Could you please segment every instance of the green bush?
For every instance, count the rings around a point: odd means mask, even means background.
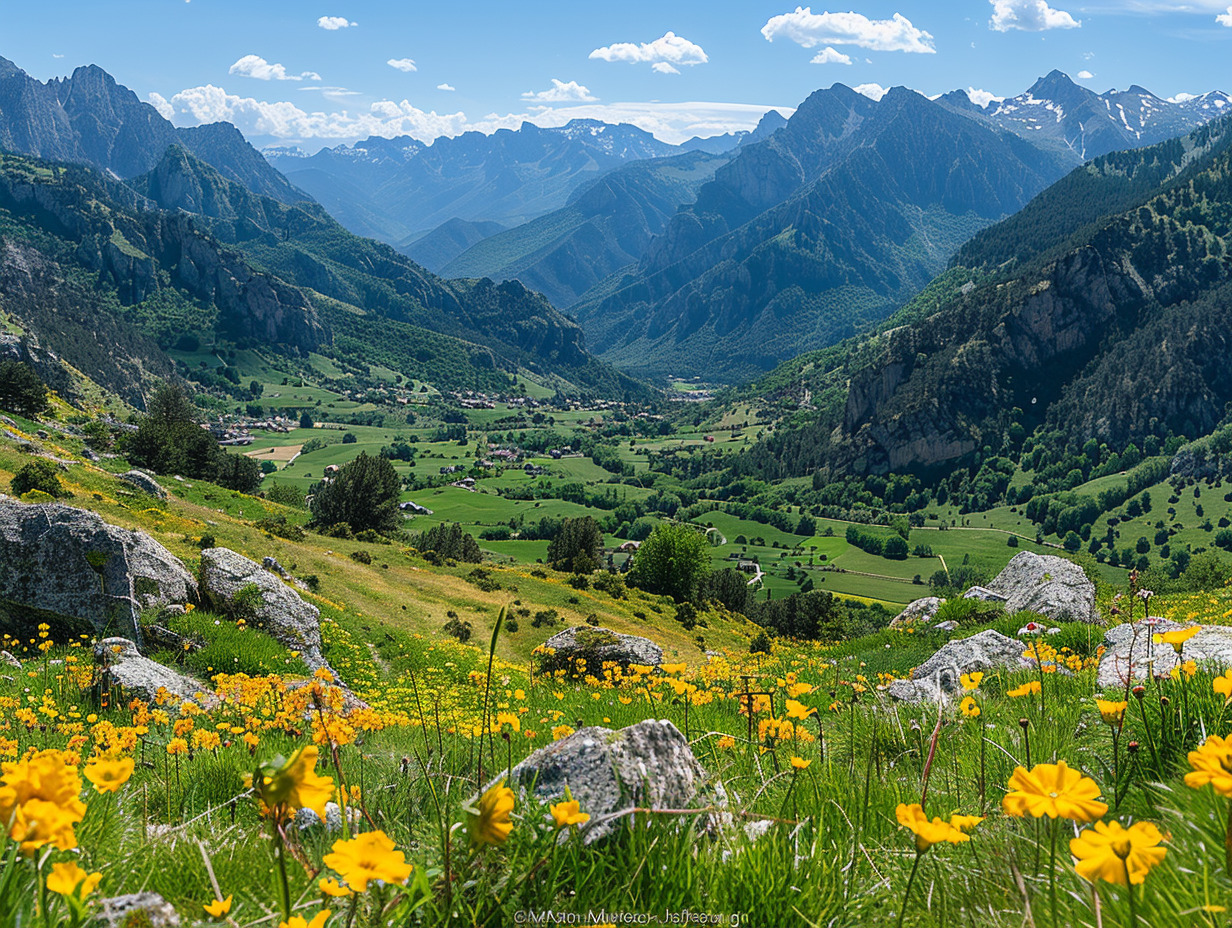
[[[38,491],[55,498],[64,498],[72,495],[63,485],[59,478],[57,465],[45,459],[37,459],[21,467],[14,475],[11,482],[11,488],[14,495],[21,496],[31,491]]]

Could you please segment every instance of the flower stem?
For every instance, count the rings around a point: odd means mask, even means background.
[[[897,923],[897,928],[902,928],[904,921],[907,906],[913,885],[922,856],[922,853],[917,850],[904,895],[899,917]]]
[[[1052,820],[1051,826],[1050,869],[1050,903],[1053,926],[1060,924],[1057,913],[1058,906],[1056,880],[1056,869],[1057,835],[1060,825],[1059,820]]]
[[[1232,803],[1230,803],[1225,834],[1225,864],[1228,874],[1232,877]]]

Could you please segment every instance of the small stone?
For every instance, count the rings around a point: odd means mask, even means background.
[[[644,637],[622,634],[603,627],[582,625],[570,627],[545,641],[544,648],[554,653],[542,658],[541,665],[546,671],[571,666],[578,660],[585,660],[588,667],[598,668],[606,661],[615,662],[625,666],[636,664],[655,666],[663,663],[663,651],[657,644]]]
[[[99,905],[99,915],[108,928],[179,928],[180,920],[173,906],[161,896],[152,892],[142,892],[102,899]]]
[[[1025,647],[1022,642],[990,629],[964,639],[954,639],[946,643],[926,661],[913,671],[910,679],[893,681],[887,689],[893,699],[911,703],[924,701],[948,702],[950,695],[961,689],[961,675],[977,671],[988,672],[1003,668],[1014,670],[1023,669],[1032,665],[1022,656]]]

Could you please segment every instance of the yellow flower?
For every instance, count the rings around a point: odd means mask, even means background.
[[[86,808],[79,797],[82,788],[75,755],[52,749],[37,752],[17,762],[5,762],[0,767],[0,819],[12,840],[19,842],[21,853],[29,855],[49,844],[65,851],[76,847],[74,825],[82,821]]]
[[[804,759],[794,755],[790,760],[791,766],[797,770],[804,771],[811,765],[811,759]]]
[[[221,900],[216,899],[210,903],[202,905],[206,913],[215,918],[220,918],[229,913],[232,906],[233,896],[229,894],[226,898]]]
[[[1167,853],[1166,848],[1159,846],[1164,839],[1158,828],[1150,822],[1136,822],[1127,829],[1114,821],[1097,823],[1070,841],[1071,852],[1077,859],[1076,870],[1079,875],[1092,882],[1101,879],[1108,882],[1122,885],[1143,883],[1151,870],[1163,861]]]
[[[933,845],[939,843],[949,843],[956,844],[969,841],[967,831],[984,819],[980,817],[954,815],[949,822],[937,817],[930,820],[918,803],[908,805],[900,803],[895,810],[898,823],[915,834],[917,853],[924,853]]]
[[[734,747],[736,743],[734,737],[725,735],[720,738],[717,743],[717,747],[722,750],[728,750]]]
[[[1225,704],[1232,701],[1232,669],[1228,669],[1222,676],[1218,677],[1213,680],[1213,689],[1216,694],[1225,696]]]
[[[974,698],[970,696],[966,696],[961,702],[960,707],[961,712],[965,717],[972,718],[976,718],[981,714],[981,710]]]
[[[350,888],[357,892],[366,892],[369,881],[378,880],[393,884],[402,884],[412,873],[412,866],[406,863],[403,852],[397,850],[393,841],[381,830],[361,834],[350,840],[339,840],[334,843],[331,853],[323,857],[324,864],[339,874]]]
[[[1109,726],[1119,726],[1122,722],[1129,703],[1122,701],[1111,701],[1096,698],[1096,703],[1102,721]]]
[[[788,719],[806,719],[812,714],[817,711],[813,708],[808,707],[793,699],[787,699],[785,703],[787,712]]]
[[[84,775],[93,785],[96,791],[100,793],[108,793],[115,792],[126,783],[131,776],[135,768],[135,761],[131,758],[121,758],[115,759],[97,758],[87,764],[84,769]]]
[[[1094,780],[1085,776],[1079,771],[1070,769],[1063,760],[1055,764],[1038,764],[1029,771],[1020,766],[1016,768],[1008,783],[1010,791],[1002,800],[1003,810],[1010,815],[1020,817],[1028,815],[1038,818],[1046,815],[1054,819],[1060,817],[1087,823],[1100,818],[1108,811],[1108,805],[1097,800],[1101,790]]]
[[[663,673],[671,675],[684,672],[687,668],[687,663],[674,663],[672,664],[661,664],[660,669]]]
[[[1232,797],[1232,738],[1225,738],[1215,735],[1210,735],[1201,747],[1188,753],[1188,760],[1193,770],[1184,776],[1186,785],[1196,789],[1209,784],[1222,796]]]
[[[289,920],[280,922],[279,928],[322,928],[331,914],[329,910],[321,910],[309,921],[302,916],[296,915],[291,917]]]
[[[590,815],[580,811],[580,803],[575,800],[565,800],[549,807],[556,829],[583,824],[590,820]]]
[[[78,898],[84,899],[93,892],[101,879],[101,873],[91,873],[79,867],[75,861],[54,864],[46,882],[47,889],[63,896],[72,896],[80,883],[81,889],[77,894]]]
[[[513,828],[510,816],[515,805],[515,797],[513,791],[504,785],[503,779],[487,790],[479,800],[476,809],[468,813],[468,831],[473,844],[504,844]]]
[[[325,805],[333,795],[334,785],[332,778],[317,775],[314,770],[318,757],[318,748],[313,744],[299,749],[278,768],[266,768],[255,790],[267,808],[293,811],[302,808],[312,809],[322,821],[326,818]],[[251,775],[245,779],[249,786],[254,785]]]
[[[979,687],[985,674],[979,671],[960,675],[960,683],[964,690],[969,691],[973,691]]]
[[[188,742],[183,738],[177,737],[171,739],[166,746],[166,752],[170,755],[180,755],[188,753]]]
[[[1178,655],[1182,652],[1184,644],[1202,630],[1200,624],[1179,629],[1163,633],[1157,633],[1153,635],[1153,642],[1157,644],[1170,644]]]
[[[1031,680],[1016,688],[1012,689],[1007,692],[1008,697],[1016,698],[1031,695],[1039,694],[1041,690],[1041,683],[1037,680]]]
[[[508,725],[514,733],[520,732],[521,728],[520,719],[516,713],[505,711],[501,711],[496,714],[496,721],[498,728]]]
[[[353,891],[347,886],[340,883],[336,880],[327,877],[319,880],[318,885],[319,890],[326,896],[337,897],[344,897],[352,895]]]

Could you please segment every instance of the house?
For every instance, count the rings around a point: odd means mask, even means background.
[[[640,546],[641,542],[637,541],[626,541],[617,548],[618,552],[627,553],[631,553],[637,551]]]
[[[474,492],[475,487],[475,482],[474,478],[469,477],[465,477],[460,480],[452,483],[449,485],[452,486]]]
[[[748,573],[757,573],[759,569],[759,564],[755,561],[747,559],[740,559],[737,564],[737,570]]]

